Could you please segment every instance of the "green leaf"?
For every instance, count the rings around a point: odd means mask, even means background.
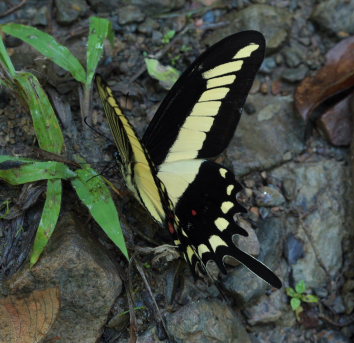
[[[120,224],[117,211],[108,188],[102,179],[95,170],[94,170],[88,166],[83,169],[76,170],[78,177],[70,181],[71,182],[82,202],[86,205],[94,219],[101,227],[107,235],[121,251],[127,259],[129,258],[122,230]]]
[[[302,295],[301,298],[302,301],[310,303],[315,303],[319,302],[319,298],[318,297],[314,295],[309,294],[307,295]]]
[[[40,148],[49,152],[60,154],[64,145],[64,138],[57,118],[46,94],[42,88],[37,78],[33,75],[29,73],[17,73],[15,79],[17,81],[21,94],[28,105],[30,110],[36,135]]]
[[[300,299],[296,298],[292,298],[290,302],[291,307],[294,311],[300,307],[301,303]]]
[[[14,67],[8,54],[0,34],[0,61],[6,68],[10,76],[14,77],[16,72]]]
[[[77,58],[71,53],[69,49],[59,43],[50,35],[33,27],[14,23],[9,23],[0,26],[0,30],[8,34],[18,38],[30,45],[56,64],[71,73],[74,78],[81,83],[85,83],[86,79],[86,73],[83,67]]]
[[[175,30],[170,30],[163,36],[162,41],[162,43],[167,44],[171,41],[171,39],[175,36],[176,32]]]
[[[112,25],[110,21],[106,19],[95,17],[90,17],[90,25],[88,41],[87,60],[87,77],[86,84],[91,84],[94,75],[98,64],[102,56],[103,52],[103,45],[106,38],[110,40],[113,46],[113,36]]]
[[[10,159],[0,162],[0,179],[1,179],[13,185],[17,185],[46,179],[64,179],[76,177],[76,173],[69,168],[64,163],[52,161],[46,162],[30,162],[23,159],[11,160]],[[0,156],[1,158],[4,156]]]
[[[302,280],[296,284],[295,289],[297,293],[301,294],[305,292],[306,290],[306,285],[304,280]]]
[[[21,157],[5,155],[0,155],[0,163],[7,161],[16,161],[24,163],[33,162],[38,162],[38,161],[33,159]]]
[[[62,184],[60,179],[56,179],[52,180],[48,180],[47,187],[46,198],[41,218],[32,249],[30,260],[30,266],[33,266],[38,260],[43,251],[47,244],[55,228],[59,215],[61,206],[62,190]]]
[[[296,293],[294,289],[290,287],[289,287],[287,288],[286,289],[286,293],[289,297],[293,297],[296,296]]]
[[[155,79],[159,80],[161,86],[165,88],[166,89],[170,89],[174,84],[180,76],[180,72],[176,69],[170,66],[164,66],[156,59],[146,58],[144,59],[146,64],[146,65],[149,75]]]

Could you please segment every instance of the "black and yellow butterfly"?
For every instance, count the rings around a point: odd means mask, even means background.
[[[96,79],[99,92],[119,153],[119,164],[124,178],[128,187],[139,201],[160,225],[167,226],[176,244],[194,272],[199,268],[203,273],[207,272],[206,265],[209,260],[214,260],[222,272],[226,273],[224,262],[224,256],[232,256],[274,287],[281,288],[281,283],[278,277],[261,262],[237,248],[232,238],[236,234],[247,236],[247,232],[234,221],[235,214],[247,211],[236,201],[236,195],[241,189],[232,172],[226,168],[208,159],[216,156],[225,149],[232,138],[240,117],[247,95],[264,56],[265,42],[262,34],[255,31],[246,31],[229,36],[211,47],[205,52],[184,72],[163,101],[141,140],[121,110],[109,87],[98,76]]]

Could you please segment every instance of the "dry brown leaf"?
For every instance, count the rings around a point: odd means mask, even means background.
[[[44,337],[54,322],[58,313],[60,306],[60,292],[58,287],[41,290],[36,290],[28,294],[22,294],[19,296],[12,295],[0,299],[0,343],[37,343]]]
[[[309,117],[316,108],[326,100],[354,86],[354,37],[350,37],[343,40],[334,47],[327,53],[325,66],[322,68],[313,76],[305,78],[298,87],[295,94],[295,105],[298,112],[306,122],[309,118]]]

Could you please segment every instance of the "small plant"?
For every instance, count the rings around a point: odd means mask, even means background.
[[[168,44],[173,38],[176,34],[176,31],[174,30],[168,30],[170,31],[166,32],[162,39],[162,43],[164,44]]]
[[[304,302],[309,303],[315,303],[319,301],[319,299],[317,296],[310,294],[305,294],[307,288],[304,280],[302,280],[296,284],[295,289],[291,287],[286,288],[286,292],[289,297],[291,298],[290,303],[292,309],[295,313],[297,320],[300,321],[300,315],[303,311],[302,303]]]

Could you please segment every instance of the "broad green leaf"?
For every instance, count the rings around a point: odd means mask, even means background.
[[[290,297],[294,297],[296,294],[295,290],[291,287],[287,287],[289,288],[286,288],[286,294]]]
[[[30,45],[56,64],[71,73],[74,78],[81,83],[85,83],[86,79],[86,73],[83,67],[77,58],[71,53],[69,49],[59,43],[50,35],[33,27],[14,23],[9,23],[0,26],[0,30],[8,34],[18,38]]]
[[[300,299],[296,298],[292,298],[290,302],[291,307],[294,311],[300,307],[301,303]]]
[[[68,167],[63,163],[53,161],[45,162],[31,162],[16,160],[6,160],[0,163],[0,179],[1,179],[13,185],[17,185],[47,179],[64,179],[76,177],[76,173],[74,172]]]
[[[103,52],[103,44],[106,38],[108,38],[113,46],[113,38],[112,25],[110,21],[106,19],[95,17],[90,17],[90,27],[88,40],[87,61],[87,78],[86,83],[91,84],[94,75],[98,64],[102,56]]]
[[[30,110],[36,135],[40,148],[49,152],[60,154],[64,146],[64,138],[57,118],[46,94],[42,88],[37,78],[33,75],[29,73],[17,73],[15,80],[17,81],[20,91]]]
[[[55,179],[51,180],[48,180],[47,187],[45,204],[44,205],[42,214],[35,238],[30,258],[30,265],[33,266],[38,260],[40,256],[47,244],[52,234],[57,223],[60,211],[61,206],[62,190],[62,184],[60,179]]]
[[[166,89],[170,89],[174,84],[180,76],[180,72],[176,69],[170,66],[164,66],[156,59],[146,58],[144,59],[146,64],[147,70],[150,76],[160,81],[161,86],[165,88]]]
[[[83,169],[76,170],[78,177],[71,180],[71,182],[82,202],[86,205],[94,219],[101,227],[107,235],[122,252],[127,259],[129,258],[124,238],[120,224],[118,214],[109,190],[105,183],[95,170],[94,170],[88,166]]]
[[[302,295],[301,300],[302,298],[302,301],[310,303],[314,303],[319,302],[319,298],[317,296],[309,294],[305,295]]]
[[[306,290],[306,285],[304,280],[302,280],[296,284],[295,289],[297,293],[301,294],[305,292]]]
[[[14,67],[8,54],[0,34],[0,61],[6,68],[9,74],[13,77],[14,77],[16,72]]]

